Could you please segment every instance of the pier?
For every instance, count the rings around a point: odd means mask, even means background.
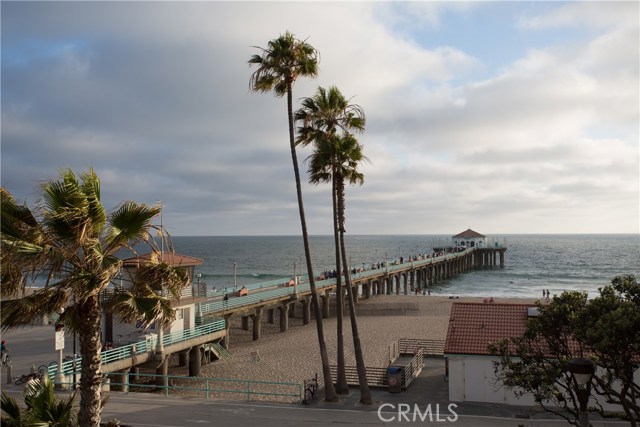
[[[309,282],[283,279],[246,285],[231,298],[223,299],[224,291],[207,291],[205,283],[193,283],[184,290],[180,305],[184,311],[184,328],[163,334],[147,334],[142,341],[122,343],[114,348],[102,352],[102,371],[116,376],[123,389],[127,388],[127,378],[138,366],[151,364],[157,368],[156,373],[167,376],[168,357],[175,353],[180,354],[180,364],[189,366],[189,376],[199,375],[201,361],[211,356],[218,357],[229,350],[231,317],[241,317],[241,328],[247,331],[251,328],[253,340],[259,340],[261,336],[261,325],[264,321],[274,324],[277,316],[281,333],[288,331],[288,319],[295,316],[296,306],[300,307],[303,325],[311,322],[311,294]],[[350,271],[351,286],[355,300],[372,298],[378,295],[406,295],[416,292],[429,292],[434,285],[472,269],[504,268],[506,246],[496,244],[489,247],[467,247],[459,245],[452,247],[443,247],[431,256],[420,256],[397,260],[369,270],[357,269]],[[329,317],[331,297],[337,289],[336,278],[319,279],[315,281],[323,319]],[[64,362],[60,373],[69,380],[77,363]],[[53,378],[59,374],[57,365],[48,370]],[[105,330],[111,333],[108,323]],[[192,316],[193,322],[187,321]]]
[[[367,299],[379,295],[405,295],[419,291],[429,292],[432,286],[471,269],[504,268],[506,246],[495,245],[489,248],[458,248],[435,256],[412,259],[401,263],[398,261],[372,270],[358,270],[350,275],[353,293],[356,304],[359,298]],[[225,349],[229,350],[229,340],[230,318],[234,316],[242,317],[242,328],[248,331],[251,327],[253,339],[258,340],[261,336],[261,324],[264,319],[274,325],[277,315],[281,333],[288,330],[288,319],[294,315],[297,304],[301,306],[303,324],[308,324],[311,319],[311,293],[309,284],[305,282],[290,287],[287,283],[276,284],[272,282],[247,285],[248,295],[231,297],[227,300],[217,300],[199,305],[195,322],[201,324],[224,318],[226,333],[221,343]],[[330,298],[337,286],[335,278],[316,280],[316,286],[323,319],[329,317],[329,308]]]

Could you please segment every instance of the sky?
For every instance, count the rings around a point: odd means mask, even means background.
[[[360,166],[366,182],[346,189],[346,231],[351,234],[454,234],[469,228],[484,234],[559,233],[638,233],[640,229],[639,2],[215,2],[1,2],[1,184],[21,202],[35,204],[40,183],[56,178],[65,167],[80,173],[93,167],[102,181],[102,201],[110,211],[126,200],[163,205],[163,223],[172,235],[301,235],[288,134],[286,99],[249,91],[250,57],[287,30],[320,52],[319,77],[298,79],[293,89],[294,109],[320,87],[337,86],[344,95],[366,111],[366,131],[357,136],[370,162]],[[297,150],[309,234],[332,234],[330,184],[309,185],[304,160],[313,152],[310,147]]]

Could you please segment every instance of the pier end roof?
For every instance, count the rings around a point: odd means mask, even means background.
[[[453,238],[486,238],[486,236],[479,233],[469,228],[469,229],[466,230],[458,234],[453,236]]]

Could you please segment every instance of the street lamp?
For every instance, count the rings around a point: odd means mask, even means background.
[[[587,407],[590,394],[591,380],[592,377],[595,372],[596,366],[592,360],[584,358],[573,358],[568,361],[568,369],[571,373],[576,384],[576,393],[579,403],[579,425],[582,427],[589,427],[588,414]]]

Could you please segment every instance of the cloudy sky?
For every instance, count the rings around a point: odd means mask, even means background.
[[[300,235],[287,128],[286,99],[249,92],[249,56],[287,30],[314,46],[321,54],[318,79],[301,80],[294,86],[294,102],[313,94],[317,87],[334,85],[366,111],[367,127],[359,139],[371,163],[362,167],[365,185],[347,188],[347,231],[352,234],[450,234],[470,227],[482,233],[639,233],[639,4],[635,2],[410,2],[2,2],[2,100],[1,183],[21,201],[34,202],[39,184],[68,167],[79,172],[93,167],[101,177],[104,203],[112,209],[125,200],[165,204],[164,223],[174,235]],[[307,185],[306,165],[302,165],[304,198],[310,234],[332,233],[329,185]],[[311,152],[306,148],[297,154],[301,163]]]

